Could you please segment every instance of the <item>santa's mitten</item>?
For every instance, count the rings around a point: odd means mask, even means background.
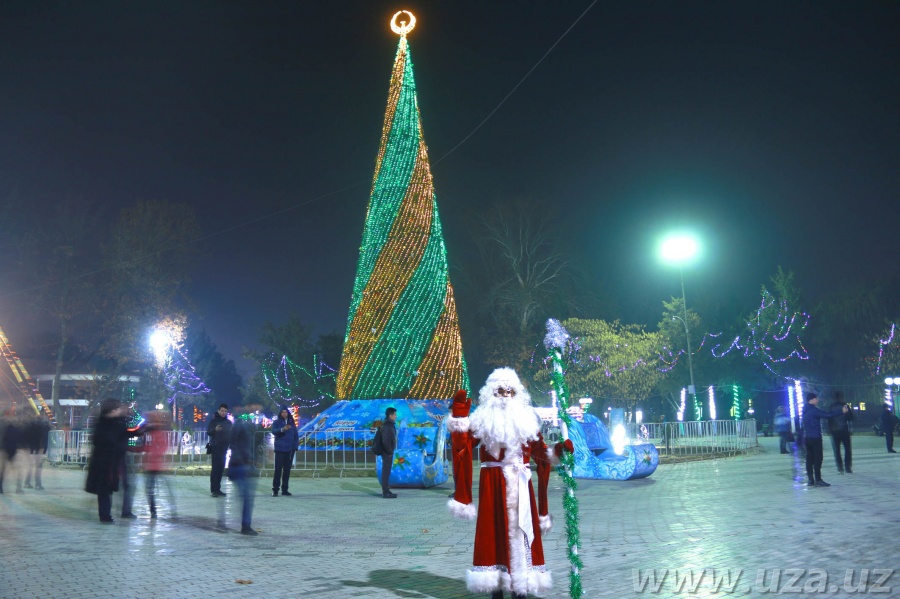
[[[541,535],[544,536],[551,531],[553,523],[552,515],[548,514],[543,516],[539,516],[539,523]]]
[[[574,447],[570,439],[566,439],[562,442],[558,443],[554,446],[554,453],[557,459],[561,459],[564,452],[570,453],[574,453]]]
[[[451,415],[455,418],[464,418],[468,417],[471,406],[471,399],[467,397],[467,391],[462,389],[457,391],[452,400],[451,407]]]
[[[452,498],[446,503],[452,516],[459,519],[470,520],[474,520],[477,514],[475,504],[473,503],[464,504]]]

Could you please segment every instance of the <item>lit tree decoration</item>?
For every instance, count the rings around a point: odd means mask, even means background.
[[[336,386],[337,399],[407,398],[414,399],[448,398],[459,389],[469,389],[469,381],[463,354],[455,302],[449,279],[446,253],[417,101],[412,62],[406,37],[415,24],[415,18],[406,10],[395,14],[390,24],[400,38],[391,78],[389,94],[352,295],[344,346]]]
[[[296,364],[285,355],[279,360],[275,354],[271,354],[266,362],[262,364],[262,371],[268,395],[276,405],[282,402],[289,404],[295,404],[295,422],[299,414],[296,410],[300,408],[314,408],[327,398],[334,399],[333,395],[323,390],[321,386],[325,379],[335,378],[335,370],[326,364],[315,355],[313,357],[313,367],[311,371]],[[310,384],[314,390],[314,396],[301,397],[300,388],[310,389]]]
[[[580,573],[583,563],[578,553],[580,538],[579,528],[578,501],[576,496],[577,484],[573,476],[574,464],[574,454],[563,451],[561,459],[561,463],[558,469],[565,486],[563,498],[567,540],[567,554],[571,564],[570,579],[570,598],[579,599],[583,595]],[[561,421],[561,429],[563,440],[568,439],[568,428],[572,423],[568,410],[568,391],[565,379],[563,359],[563,351],[571,337],[557,319],[549,319],[546,324],[547,332],[544,341],[552,366],[551,374],[552,396],[558,410],[558,416]]]
[[[197,395],[209,393],[209,389],[196,373],[194,367],[190,362],[182,345],[184,334],[184,322],[180,320],[162,322],[151,334],[150,343],[156,363],[161,371],[163,384],[170,394],[166,401],[172,405],[179,396],[193,397]],[[177,413],[172,415],[177,417]]]
[[[173,403],[179,395],[191,397],[211,392],[210,390],[196,373],[186,354],[186,350],[173,346],[172,356],[163,373],[165,386],[169,392],[168,402]]]
[[[879,346],[877,360],[866,360],[870,362],[875,361],[876,363],[874,371],[875,376],[881,374],[882,367],[887,363],[887,368],[895,368],[894,364],[897,360],[898,354],[892,351],[888,353],[888,359],[885,361],[885,348],[896,349],[897,345],[894,342],[896,327],[896,323],[891,323],[886,339],[881,339],[880,336],[876,338]]]
[[[744,357],[756,357],[772,373],[778,375],[771,365],[778,363],[783,363],[792,358],[803,360],[810,359],[799,335],[808,325],[810,316],[804,312],[790,312],[786,300],[777,301],[767,290],[763,290],[762,299],[755,318],[747,323],[748,332],[743,339],[738,335],[727,349],[717,352],[721,345],[714,346],[711,351],[714,357],[720,358],[737,349],[742,351]]]

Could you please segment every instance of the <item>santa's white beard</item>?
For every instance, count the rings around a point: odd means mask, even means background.
[[[517,449],[527,442],[536,439],[541,429],[541,420],[532,407],[514,399],[508,400],[504,407],[502,399],[493,398],[488,402],[484,403],[469,417],[470,429],[477,438],[481,440],[490,455],[499,458],[501,448],[512,449]]]

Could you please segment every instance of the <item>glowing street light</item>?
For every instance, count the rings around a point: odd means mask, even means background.
[[[690,380],[689,394],[695,395],[696,391],[694,380],[692,362],[692,355],[686,307],[686,298],[683,274],[683,266],[691,261],[699,252],[699,244],[694,237],[687,235],[673,235],[663,240],[660,246],[660,256],[664,262],[678,266],[679,270],[682,291],[683,307],[683,318],[675,317],[682,321],[685,329]]]

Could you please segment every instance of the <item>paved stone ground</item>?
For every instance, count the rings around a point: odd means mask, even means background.
[[[398,490],[399,500],[382,500],[375,478],[293,479],[293,497],[271,497],[269,480],[259,480],[253,524],[261,533],[257,538],[237,535],[239,508],[232,499],[230,482],[225,488],[227,499],[211,499],[206,477],[170,477],[177,504],[177,516],[164,509],[158,522],[149,520],[141,486],[134,505],[140,519],[103,526],[97,521],[95,496],[83,493],[83,472],[45,468],[44,492],[12,493],[9,479],[0,501],[0,597],[197,597],[220,596],[263,597],[290,596],[448,599],[474,597],[465,591],[464,571],[470,563],[473,524],[450,519],[445,507],[450,485],[426,490]],[[761,438],[762,451],[754,455],[662,466],[651,478],[632,482],[579,481],[584,597],[758,597],[799,591],[801,596],[848,597],[866,594],[844,585],[848,569],[855,588],[865,568],[869,587],[898,565],[897,537],[900,532],[900,455],[886,454],[883,439],[862,435],[855,437],[854,475],[838,476],[828,445],[823,475],[832,487],[807,489],[801,462],[794,456],[778,455],[776,438]],[[559,526],[545,538],[546,555],[557,584],[547,597],[568,597],[565,533]],[[888,592],[865,591],[875,597],[900,597],[900,571],[881,584]],[[711,570],[738,578],[733,594],[712,586]],[[551,490],[551,505],[558,523],[562,523],[561,490],[557,478]],[[214,529],[219,506],[226,512],[230,530],[225,534]],[[689,580],[678,590],[678,579],[690,574],[700,583],[692,593]],[[766,591],[777,569],[782,572],[772,591]],[[654,568],[655,582],[645,577]]]

